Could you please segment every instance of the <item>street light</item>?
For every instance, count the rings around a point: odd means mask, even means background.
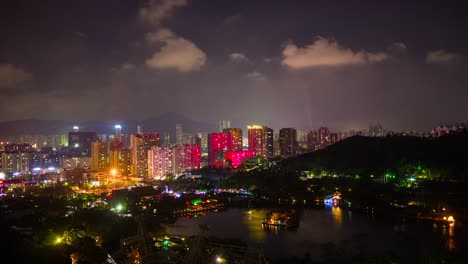
[[[63,238],[61,237],[57,237],[55,241],[55,244],[60,244],[63,240]]]
[[[114,182],[115,180],[115,178],[117,174],[117,169],[113,168],[113,170],[112,168],[110,172],[113,177]]]

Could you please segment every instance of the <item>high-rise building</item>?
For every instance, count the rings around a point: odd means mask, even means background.
[[[318,131],[316,130],[311,130],[307,135],[307,148],[309,151],[313,151],[318,150],[320,146],[319,141]]]
[[[230,128],[230,121],[228,120],[223,120],[219,121],[219,132],[222,132],[226,129]]]
[[[91,155],[91,143],[97,140],[97,134],[94,132],[69,132],[68,140],[68,144],[71,156],[84,157],[90,157]]]
[[[100,133],[102,134],[97,134],[97,140],[104,142],[108,141],[108,139],[112,139],[115,138],[115,135],[109,135],[105,133]]]
[[[273,144],[274,156],[280,156],[281,151],[280,146],[280,138],[279,133],[273,133]]]
[[[92,159],[92,163],[91,168],[94,170],[99,171],[103,171],[107,169],[109,165],[109,160],[108,145],[106,142],[98,141],[94,141],[96,142],[92,142],[91,155]]]
[[[338,133],[330,133],[330,144],[334,144],[340,140],[341,140],[340,134]]]
[[[194,169],[199,169],[200,167],[201,154],[200,145],[180,145],[178,146],[174,146],[173,149],[174,161],[173,161],[175,173],[173,174],[176,176]]]
[[[5,150],[3,150],[7,153],[27,152],[31,152],[33,149],[33,148],[31,144],[24,143],[26,144],[9,144],[5,145]]]
[[[149,150],[148,155],[148,176],[150,179],[163,180],[165,179],[165,177],[171,174],[173,175],[175,174],[173,160],[174,156],[172,147],[167,146],[165,147],[153,147]]]
[[[298,148],[297,135],[296,129],[292,128],[282,128],[279,133],[280,151],[280,155],[283,157],[289,157],[296,156]]]
[[[167,147],[154,147],[149,150],[148,155],[148,160],[149,178],[153,179],[162,180],[169,175],[177,176],[183,173],[200,168],[200,145],[177,145],[179,146]]]
[[[126,176],[131,175],[132,171],[132,155],[131,150],[127,148],[123,148],[120,154],[118,166],[121,175]]]
[[[42,148],[38,153],[39,166],[33,166],[35,167],[46,168],[54,167],[58,167],[59,165],[60,157],[56,151],[51,147],[45,147],[47,148]]]
[[[198,136],[198,134],[194,133],[182,133],[182,141],[180,145],[199,145],[201,144],[201,140]]]
[[[196,134],[200,140],[200,144],[202,153],[207,153],[208,149],[208,133],[200,132]]]
[[[170,133],[166,132],[164,132],[163,135],[162,146],[170,146],[171,144],[171,142]]]
[[[132,163],[132,173],[134,176],[146,178],[148,175],[148,150],[153,147],[160,146],[160,139],[158,134],[154,133],[147,134],[132,134],[131,139]]]
[[[30,152],[12,152],[6,153],[7,152],[0,154],[1,158],[1,168],[3,172],[11,174],[11,173],[20,172],[30,172],[33,166],[33,160],[32,153]]]
[[[330,129],[327,127],[320,127],[318,130],[318,139],[320,147],[320,149],[322,149],[329,145],[331,143],[330,134]]]
[[[121,125],[115,125],[115,138],[120,141],[122,141],[122,136],[121,127],[122,129]]]
[[[176,124],[176,145],[182,145],[183,143],[183,125],[181,124]]]
[[[6,144],[29,144],[35,148],[51,147],[56,148],[67,145],[66,135],[60,135],[54,134],[50,135],[36,134],[32,135],[22,134],[11,136],[1,138],[0,141],[6,141]],[[62,142],[62,138],[64,138],[64,142]]]
[[[124,149],[124,144],[123,142],[116,139],[115,139],[109,142],[109,168],[114,169],[121,170],[120,165],[120,161],[122,153],[123,147]]]
[[[233,146],[232,135],[229,133],[212,133],[208,135],[208,161],[210,166],[222,167],[224,165],[225,157],[225,152],[233,150]]]
[[[248,136],[249,150],[255,151],[255,156],[261,156],[265,158],[269,158],[273,157],[274,153],[273,142],[273,131],[271,128],[264,126],[254,125],[252,126],[248,126]]]
[[[375,137],[384,136],[384,132],[383,127],[379,124],[374,125],[370,124],[369,127],[368,136]]]
[[[84,168],[88,169],[91,168],[92,163],[92,159],[93,158],[84,156],[85,157],[61,157],[59,162],[59,166],[62,168]]]
[[[242,134],[242,129],[238,128],[226,128],[221,132],[231,134],[232,142],[232,146],[233,150],[242,150],[243,148],[243,144],[242,146],[243,141]]]
[[[303,149],[307,149],[308,147],[308,133],[306,131],[298,130],[297,131],[297,138],[298,146]]]

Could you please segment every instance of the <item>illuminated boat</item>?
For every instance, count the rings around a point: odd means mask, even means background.
[[[205,200],[199,199],[195,199],[190,201],[186,201],[186,206],[184,209],[174,210],[173,213],[174,216],[183,216],[201,214],[208,212],[211,212],[220,210],[224,208],[224,204],[214,199],[209,199]]]
[[[436,222],[440,222],[453,223],[455,222],[455,218],[451,215],[443,214],[442,213],[428,214],[418,213],[416,216],[418,219],[435,221]]]
[[[339,192],[335,192],[334,194],[325,196],[324,199],[324,204],[327,206],[331,206],[335,207],[339,206],[341,199],[341,193]]]
[[[262,221],[262,225],[265,227],[287,228],[293,228],[298,226],[299,224],[296,211],[293,209],[288,209],[290,210],[278,211],[273,211],[268,214],[267,218],[266,218]]]

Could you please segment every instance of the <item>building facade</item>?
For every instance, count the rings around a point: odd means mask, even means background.
[[[209,166],[215,167],[223,167],[225,159],[225,152],[233,150],[233,146],[232,135],[229,133],[212,133],[208,135],[208,158]]]
[[[231,134],[232,142],[232,146],[233,150],[242,150],[243,148],[243,144],[242,129],[238,128],[226,128],[221,132]]]
[[[158,134],[154,133],[150,133],[148,134],[132,134],[131,139],[132,163],[132,174],[137,177],[141,177],[144,178],[148,177],[148,151],[153,147],[160,146],[160,139]]]
[[[68,139],[68,144],[70,152],[69,151],[70,156],[83,157],[91,157],[91,146],[92,142],[97,141],[98,138],[96,133],[94,132],[69,132]]]
[[[223,120],[219,121],[219,132],[222,132],[226,129],[230,128],[230,121],[228,120]]]
[[[225,160],[229,162],[230,162],[232,168],[237,168],[243,164],[244,159],[250,159],[255,157],[255,152],[251,150],[235,150],[231,151],[227,151],[225,154]]]
[[[91,155],[92,160],[92,164],[91,169],[97,171],[103,171],[109,168],[109,155],[108,146],[107,142],[97,141],[94,142],[92,142]]]
[[[292,128],[281,128],[279,134],[280,155],[283,157],[292,157],[297,155],[298,145],[297,137],[297,133],[296,129]]]
[[[180,146],[166,147],[154,147],[149,150],[148,155],[148,162],[149,178],[159,180],[164,180],[167,176],[171,175],[176,177],[191,170],[200,168],[200,161],[201,153],[199,145],[178,145]]]
[[[255,125],[253,126],[248,126],[248,136],[249,150],[253,150],[256,156],[260,156],[264,158],[270,158],[274,156],[273,139],[273,131],[270,127]]]

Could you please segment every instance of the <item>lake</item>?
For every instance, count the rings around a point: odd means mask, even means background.
[[[293,230],[264,229],[261,222],[270,210],[266,209],[245,209],[233,208],[218,212],[211,212],[201,216],[188,218],[180,217],[172,224],[167,225],[170,234],[185,235],[196,235],[200,230],[199,225],[203,224],[209,227],[208,234],[219,237],[240,239],[252,247],[262,248],[265,255],[273,260],[293,256],[303,257],[308,254],[314,259],[318,259],[327,252],[331,254],[342,254],[346,256],[354,256],[360,252],[368,256],[385,256],[389,255],[428,261],[433,260],[448,260],[452,259],[463,251],[465,242],[466,233],[462,233],[460,224],[453,224],[406,222],[399,220],[383,218],[375,219],[375,217],[342,209],[338,207],[328,208],[305,209],[299,212],[299,227]]]

